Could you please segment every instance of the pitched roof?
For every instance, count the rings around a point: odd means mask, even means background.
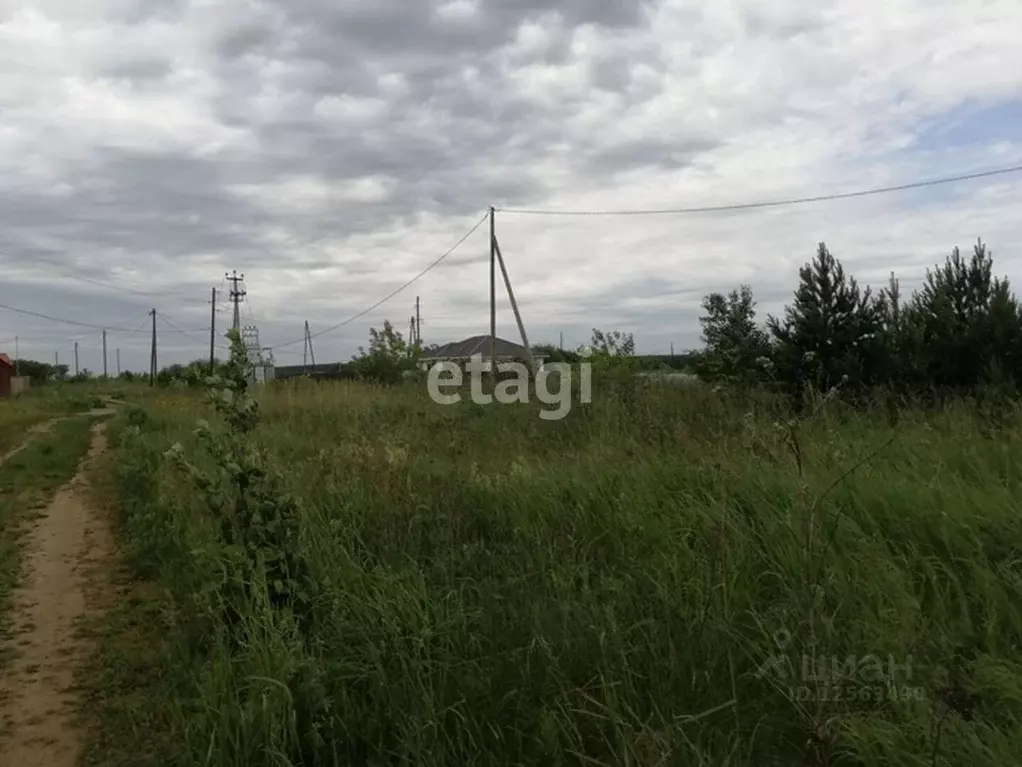
[[[424,354],[424,359],[456,358],[455,359],[467,358],[477,355],[488,356],[490,335],[477,335],[461,341],[448,343]],[[524,359],[526,355],[526,347],[497,337],[495,341],[495,350],[498,357],[516,357]]]
[[[4,353],[0,353],[0,361],[8,365],[8,366],[12,366],[12,363],[8,355]]]

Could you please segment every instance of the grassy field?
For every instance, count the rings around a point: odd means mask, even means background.
[[[203,418],[221,435],[224,425],[200,399],[168,395],[127,410],[118,419],[100,491],[118,507],[121,544],[129,573],[125,598],[104,626],[103,643],[88,673],[91,764],[256,766],[261,765],[1001,765],[1022,763],[1022,430],[1022,411],[987,413],[969,403],[937,413],[851,413],[832,401],[804,421],[790,423],[774,406],[703,389],[649,386],[614,392],[599,387],[563,421],[541,421],[534,406],[435,405],[421,392],[339,383],[289,387],[260,394],[262,420],[245,447],[261,451],[281,485],[253,498],[248,512],[302,565],[302,613],[271,609],[265,590],[237,580],[237,550],[225,541],[216,507],[233,465],[208,457],[194,427]],[[205,494],[164,454],[174,443],[211,480]],[[276,527],[294,516],[293,539]]]
[[[30,391],[25,394],[9,399],[0,398],[0,457],[22,443],[33,426],[47,421],[53,418],[87,410],[94,406],[102,406],[102,401],[95,393],[98,389],[79,387],[70,390],[66,387],[50,387]]]

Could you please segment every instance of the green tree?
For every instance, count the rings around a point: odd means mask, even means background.
[[[700,376],[706,380],[745,384],[752,384],[766,373],[764,363],[769,364],[770,342],[766,332],[758,326],[755,320],[755,303],[751,288],[745,284],[727,294],[711,293],[704,298],[702,305],[705,314],[699,319],[702,326],[702,338],[706,346],[705,352],[699,360],[697,370]]]
[[[417,343],[410,344],[403,338],[401,333],[395,330],[389,320],[385,320],[382,331],[372,327],[369,332],[370,341],[368,349],[359,346],[359,354],[352,358],[351,368],[362,378],[380,383],[397,383],[405,376],[406,372],[414,370],[422,351]]]
[[[590,346],[593,357],[633,357],[635,352],[634,335],[615,330],[606,333],[593,327]]]
[[[1000,383],[1007,379],[1017,381],[1022,374],[1022,319],[1018,300],[1011,290],[1007,279],[994,278],[992,255],[980,239],[974,247],[971,258],[965,259],[956,246],[943,265],[927,271],[925,283],[913,296],[908,319],[916,365],[931,385],[941,389],[971,389],[982,383]]]
[[[635,372],[639,367],[638,361],[635,356],[635,342],[632,334],[615,330],[606,332],[593,328],[589,347],[587,360],[593,367],[594,371],[600,371],[601,375],[609,373],[614,377]],[[587,350],[582,346],[578,351],[580,355]]]
[[[63,364],[55,366],[51,364],[33,360],[21,359],[16,362],[21,375],[29,377],[34,384],[40,384],[50,380],[61,380],[67,377],[68,373],[68,366]]]
[[[851,388],[874,383],[877,379],[879,351],[882,342],[879,335],[880,326],[876,307],[869,288],[861,289],[854,278],[846,275],[841,264],[821,241],[814,259],[799,270],[800,282],[795,292],[793,303],[785,308],[783,320],[770,316],[767,324],[775,343],[774,361],[778,376],[800,400],[806,386],[825,392],[843,383]]]
[[[179,363],[175,363],[161,369],[157,374],[157,384],[161,386],[168,386],[175,382],[184,378],[185,370],[185,366]]]

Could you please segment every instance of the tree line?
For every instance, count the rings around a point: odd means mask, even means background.
[[[149,374],[126,371],[104,377],[84,367],[78,374],[72,374],[67,364],[53,364],[30,359],[21,359],[16,361],[20,374],[29,378],[37,385],[53,382],[73,383],[99,379],[126,381],[149,381]],[[174,364],[161,368],[157,374],[156,383],[161,386],[169,386],[178,382],[183,385],[196,386],[203,385],[210,372],[208,359],[198,359],[186,364]],[[220,369],[224,363],[216,360],[216,370]]]
[[[994,277],[992,254],[980,239],[967,257],[955,246],[943,263],[927,270],[922,287],[904,297],[895,274],[878,292],[860,285],[822,241],[813,259],[801,268],[793,297],[779,318],[771,315],[760,325],[752,288],[744,284],[728,293],[715,292],[703,297],[700,321],[704,349],[668,357],[636,355],[633,334],[593,329],[586,360],[601,367],[626,372],[687,367],[707,382],[745,388],[769,386],[788,394],[799,407],[809,392],[840,392],[849,397],[873,397],[879,390],[894,395],[936,397],[994,391],[1013,395],[1022,379],[1022,306],[1005,278]],[[408,341],[386,320],[382,329],[370,328],[369,345],[342,366],[344,377],[394,383],[416,372],[419,360],[435,347]],[[199,385],[208,373],[208,361],[196,360],[188,364],[167,366],[158,373],[157,384]],[[20,370],[37,381],[69,379],[67,367],[21,359]],[[564,351],[551,344],[538,344],[532,349],[552,361],[580,362],[582,349]],[[143,378],[124,372],[121,379]]]
[[[993,389],[1011,393],[1022,379],[1022,309],[1006,278],[994,277],[992,253],[980,239],[967,257],[956,246],[943,264],[927,270],[923,286],[905,298],[893,273],[888,284],[874,293],[870,287],[861,287],[822,241],[813,260],[802,267],[793,298],[780,317],[768,316],[764,327],[756,321],[756,305],[751,287],[743,285],[727,294],[712,293],[703,298],[701,322],[704,349],[695,367],[701,379],[739,386],[774,384],[801,403],[809,390],[827,392],[838,389],[851,395],[870,395],[880,389],[902,395],[942,397]]]

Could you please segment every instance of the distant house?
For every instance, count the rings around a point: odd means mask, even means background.
[[[420,367],[425,370],[441,362],[454,362],[460,365],[466,364],[475,356],[481,356],[483,361],[483,370],[489,371],[491,337],[487,335],[477,335],[461,341],[448,343],[437,348],[426,351],[420,359]],[[529,353],[524,346],[498,337],[495,341],[495,354],[498,366],[503,363],[514,361],[526,361]],[[546,355],[533,352],[536,364],[541,367],[546,360]]]
[[[10,359],[7,354],[0,353],[0,397],[9,398],[12,393],[12,381],[14,377],[14,373],[13,366]]]

